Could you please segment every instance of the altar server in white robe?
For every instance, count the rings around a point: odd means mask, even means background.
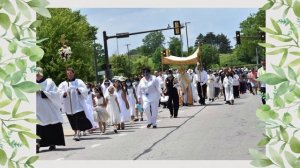
[[[208,71],[207,86],[207,96],[209,100],[210,101],[214,101],[215,97],[215,90],[214,85],[215,81],[215,77],[212,72],[211,70]]]
[[[57,91],[57,88],[55,84],[52,79],[43,77],[43,69],[37,66],[36,71],[36,82],[40,85],[41,89],[36,93],[36,109],[37,119],[41,122],[37,126],[37,134],[41,139],[37,140],[37,145],[36,152],[38,153],[40,147],[46,147],[50,146],[48,150],[55,150],[57,145],[61,146],[65,146],[65,142],[62,124],[63,120],[62,115],[60,111],[60,104],[59,95]]]
[[[76,79],[74,70],[72,68],[68,68],[66,72],[67,76],[67,81],[62,82],[59,86],[60,97],[62,100],[62,112],[67,114],[68,119],[73,130],[75,131],[74,140],[79,141],[80,139],[80,131],[83,131],[88,130],[92,128],[92,125],[90,121],[87,117],[88,117],[88,111],[89,109],[87,105],[86,100],[88,94],[88,90],[84,82],[80,79]]]
[[[231,105],[235,104],[234,103],[233,85],[233,79],[231,75],[233,75],[229,72],[227,72],[225,77],[223,81],[223,85],[225,90],[226,103],[227,102]]]
[[[143,102],[143,107],[145,114],[146,112],[147,120],[147,124],[148,122],[147,128],[151,127],[152,124],[153,128],[157,128],[157,122],[156,124],[157,119],[158,109],[158,105],[161,94],[161,91],[159,82],[156,77],[150,74],[150,69],[146,68],[144,68],[142,72],[144,77],[140,80],[138,88],[138,99],[139,103]]]

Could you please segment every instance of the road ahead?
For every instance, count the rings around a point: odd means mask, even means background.
[[[65,119],[64,127],[66,142],[66,146],[62,147],[58,146],[56,151],[48,151],[48,148],[41,148],[39,155],[41,160],[250,160],[251,158],[248,152],[248,148],[257,148],[256,145],[261,138],[264,129],[258,127],[259,122],[256,118],[255,111],[260,104],[260,97],[249,94],[243,94],[240,98],[235,100],[235,105],[230,105],[224,104],[223,97],[205,106],[201,106],[181,107],[179,111],[179,118],[169,118],[169,113],[167,109],[160,109],[157,129],[150,128],[146,128],[146,121],[132,123],[126,125],[126,130],[120,130],[118,134],[114,134],[111,127],[109,127],[106,134],[101,136],[98,130],[91,135],[83,136],[79,142],[72,140],[73,131],[71,130],[66,118]]]

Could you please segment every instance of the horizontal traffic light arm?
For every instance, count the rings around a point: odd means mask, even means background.
[[[147,33],[161,31],[166,30],[170,30],[175,28],[173,27],[167,27],[169,28],[158,29],[145,31],[130,33],[125,32],[127,33],[117,33],[116,35],[112,36],[107,36],[107,39],[114,38],[125,38],[131,36],[129,35],[134,35]],[[180,27],[181,29],[185,27],[186,26],[182,26]]]

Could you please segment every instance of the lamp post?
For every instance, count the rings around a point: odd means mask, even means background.
[[[127,48],[128,53],[127,51],[128,58],[128,62],[129,68],[128,66],[129,70],[130,76],[131,74],[130,60],[129,49],[129,45],[131,44],[126,44]]]
[[[189,50],[188,37],[187,24],[192,23],[190,22],[185,22],[186,33],[187,47],[187,53],[189,56]]]
[[[94,47],[94,62],[95,70],[96,80],[96,84],[100,83],[99,82],[98,74],[97,61],[97,55],[98,57],[96,47],[96,42],[94,38],[94,45],[93,43]]]

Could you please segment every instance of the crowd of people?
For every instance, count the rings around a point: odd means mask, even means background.
[[[74,69],[70,68],[66,70],[67,79],[57,86],[51,79],[44,77],[42,68],[36,68],[36,82],[42,87],[37,93],[37,119],[41,121],[37,126],[37,134],[41,139],[37,140],[37,153],[41,147],[49,147],[49,150],[55,150],[57,145],[65,146],[65,142],[62,124],[63,120],[62,114],[66,114],[74,134],[74,141],[80,141],[82,135],[88,132],[92,134],[95,130],[99,128],[101,134],[105,134],[108,126],[113,126],[113,132],[117,134],[119,130],[125,130],[125,123],[143,121],[146,114],[147,128],[157,128],[157,118],[159,107],[168,108],[170,113],[170,118],[177,118],[180,106],[190,106],[198,104],[205,106],[208,100],[212,102],[223,96],[226,104],[234,105],[234,100],[240,97],[240,94],[244,94],[248,91],[255,95],[259,89],[261,93],[265,93],[265,84],[258,82],[257,77],[265,73],[265,63],[262,61],[262,66],[257,72],[254,68],[249,71],[247,68],[226,68],[219,70],[205,70],[198,62],[195,69],[180,69],[174,70],[170,69],[164,72],[156,71],[152,75],[150,69],[146,68],[142,69],[142,75],[134,78],[128,78],[121,76],[115,76],[110,80],[105,78],[100,84],[85,83],[80,79],[76,78]],[[262,95],[262,101],[265,105],[265,99]]]

